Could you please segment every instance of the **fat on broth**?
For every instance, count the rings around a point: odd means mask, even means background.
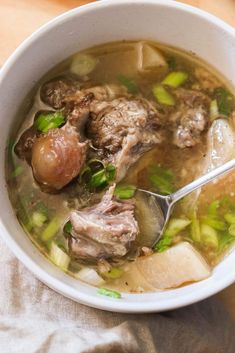
[[[105,261],[97,267],[96,263],[73,258],[69,258],[64,226],[71,211],[97,204],[101,199],[107,187],[89,190],[86,184],[87,180],[86,170],[82,179],[80,174],[70,183],[53,194],[44,189],[36,182],[30,165],[24,160],[19,158],[15,152],[15,147],[21,136],[35,121],[35,116],[40,111],[54,111],[40,99],[40,89],[47,82],[63,76],[75,79],[82,89],[107,84],[124,85],[132,96],[140,96],[157,103],[158,109],[164,113],[163,127],[164,137],[161,143],[157,144],[144,154],[129,168],[125,177],[120,183],[159,192],[168,193],[181,187],[200,175],[200,169],[208,151],[207,134],[213,120],[223,118],[233,127],[235,117],[233,111],[235,106],[232,88],[229,83],[209,65],[192,54],[161,44],[150,42],[119,42],[98,46],[72,56],[54,68],[44,76],[24,103],[16,119],[21,122],[19,128],[13,130],[9,140],[6,162],[6,173],[9,195],[19,221],[30,238],[43,254],[56,263],[52,247],[56,245],[62,257],[61,268],[73,276],[83,278],[78,271],[91,269],[96,271],[98,278],[93,279],[93,284],[122,291],[138,291],[138,286],[133,287],[125,279],[128,274],[128,266],[135,261],[135,257],[143,254],[139,248],[116,264]],[[193,207],[185,207],[185,201],[178,202],[171,219],[188,219],[189,223],[167,241],[159,244],[153,251],[162,253],[179,242],[188,241],[202,254],[211,267],[215,266],[232,246],[235,235],[235,195],[234,190],[235,180],[229,175],[208,186],[204,187],[195,203],[189,202]],[[191,147],[180,148],[172,143],[172,125],[176,124],[175,120],[169,121],[168,117],[177,109],[178,105],[161,102],[158,93],[152,93],[155,85],[161,86],[172,97],[177,97],[177,90],[193,90],[203,93],[208,99],[210,105],[207,125],[197,138],[197,143]],[[169,74],[179,72],[187,75],[183,78],[175,77],[181,80],[174,85],[162,83]],[[154,51],[162,57],[166,65],[155,66],[151,57]],[[99,156],[94,149],[87,158],[99,160],[95,166],[95,171],[101,168]],[[193,227],[199,229],[200,237],[196,239],[193,235]],[[146,49],[140,61],[140,45],[145,45]],[[202,231],[203,224],[210,234],[203,238]],[[151,249],[147,249],[149,256],[153,256]],[[78,62],[83,54],[84,63]],[[76,76],[76,71],[80,70],[80,74]],[[150,287],[143,290],[152,290]]]

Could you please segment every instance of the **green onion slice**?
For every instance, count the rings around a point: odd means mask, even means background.
[[[104,288],[99,288],[97,292],[98,292],[98,294],[109,297],[119,299],[121,298],[121,293],[117,292],[118,291],[111,290]]]
[[[152,91],[154,96],[158,102],[158,103],[169,106],[174,106],[176,102],[175,103],[175,98],[161,85],[160,84],[156,84],[155,86],[154,84]]]
[[[66,121],[64,116],[62,112],[41,112],[43,113],[39,113],[34,123],[35,128],[40,131],[44,133],[48,132],[50,129],[54,128],[58,128],[62,126],[65,122]]]
[[[175,88],[177,88],[184,84],[187,81],[188,77],[188,73],[181,71],[174,71],[170,73],[169,73],[162,82],[162,84]]]
[[[136,191],[136,187],[132,185],[119,185],[115,187],[114,195],[121,199],[129,199],[133,197],[134,197],[135,191]]]
[[[128,92],[133,94],[137,94],[139,90],[137,85],[133,78],[125,76],[126,75],[119,74],[117,77],[117,78],[121,84],[127,88]]]

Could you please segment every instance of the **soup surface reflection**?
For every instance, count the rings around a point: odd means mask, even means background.
[[[162,239],[156,243],[156,231],[158,224],[158,216],[153,206],[140,196],[137,189],[142,188],[164,194],[169,194],[203,174],[221,165],[234,157],[235,145],[234,125],[235,121],[235,102],[232,88],[219,73],[193,55],[161,44],[141,41],[111,43],[92,48],[74,55],[51,70],[38,84],[25,101],[16,119],[22,124],[13,131],[8,144],[6,171],[9,195],[20,223],[34,244],[55,264],[69,274],[99,288],[98,293],[120,299],[119,291],[136,292],[164,290],[207,278],[213,268],[232,246],[235,239],[235,176],[233,172],[190,195],[177,204]]]

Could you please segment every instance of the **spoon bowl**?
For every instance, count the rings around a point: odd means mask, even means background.
[[[226,173],[235,169],[235,159],[233,159],[221,166],[213,170],[202,176],[175,192],[169,195],[163,195],[159,194],[146,190],[142,189],[138,189],[138,193],[141,194],[141,197],[147,197],[146,203],[149,208],[149,212],[153,212],[152,211],[153,206],[157,215],[158,215],[155,234],[156,238],[153,245],[160,240],[163,235],[170,217],[173,211],[176,202],[180,200],[189,194],[207,184],[220,177]]]

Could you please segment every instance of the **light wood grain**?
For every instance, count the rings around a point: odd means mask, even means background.
[[[86,0],[0,0],[0,64],[2,64],[6,59],[19,44],[24,39],[36,29],[43,24],[54,17],[72,8],[91,2]],[[226,21],[235,27],[235,0],[182,0],[181,2],[198,7],[212,13]],[[222,292],[218,297],[222,299],[235,320],[235,284]]]

